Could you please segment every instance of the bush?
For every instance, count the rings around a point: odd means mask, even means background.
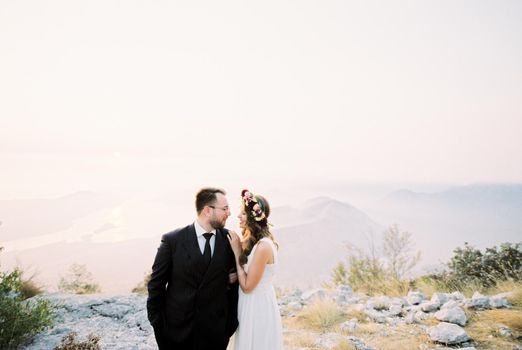
[[[100,350],[101,348],[99,344],[100,337],[92,334],[89,335],[87,340],[83,342],[76,342],[77,332],[72,332],[62,338],[60,345],[52,349],[55,350]]]
[[[26,299],[24,293],[24,282],[22,279],[23,271],[16,269],[11,272],[0,272],[0,349],[15,349],[21,344],[29,340],[35,335],[52,325],[54,316],[54,308],[49,301],[41,299]]]
[[[97,293],[101,292],[99,285],[93,281],[91,273],[87,269],[85,265],[76,264],[72,264],[69,269],[67,275],[61,277],[58,285],[58,289],[63,292],[69,293],[80,294],[90,294]]]
[[[316,331],[325,332],[330,331],[343,320],[343,313],[339,308],[335,302],[331,301],[317,300],[302,310],[297,316],[297,322]]]
[[[498,248],[495,246],[487,248],[482,252],[465,242],[464,247],[459,247],[454,250],[454,255],[447,264],[447,270],[422,277],[417,280],[422,283],[435,284],[439,289],[452,290],[462,290],[469,289],[470,285],[474,290],[484,290],[495,287],[501,283],[508,281],[512,281],[517,282],[522,280],[522,249],[521,244],[504,243]]]
[[[149,272],[150,273],[145,273],[143,280],[137,286],[133,288],[131,292],[134,293],[142,294],[143,295],[147,295],[148,293],[148,289],[147,287],[151,277],[151,273]]]
[[[332,281],[333,285],[346,284],[350,285],[354,289],[372,295],[379,294],[400,295],[406,293],[410,287],[409,274],[419,261],[420,257],[420,252],[412,254],[411,234],[406,232],[400,232],[398,225],[393,225],[384,232],[382,245],[379,249],[372,241],[368,252],[355,247],[348,246],[349,252],[346,259],[346,265],[343,261],[338,263],[332,272]]]

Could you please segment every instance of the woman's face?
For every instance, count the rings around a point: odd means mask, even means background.
[[[241,208],[239,213],[238,216],[239,221],[239,225],[241,229],[245,229],[246,228],[247,216],[245,211],[244,208]]]

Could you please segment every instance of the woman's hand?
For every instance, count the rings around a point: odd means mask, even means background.
[[[237,259],[241,254],[242,250],[241,241],[239,235],[233,231],[229,231],[228,239],[229,239],[231,247]]]

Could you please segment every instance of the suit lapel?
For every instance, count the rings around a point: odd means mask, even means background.
[[[185,236],[183,241],[183,245],[185,250],[187,259],[189,260],[188,264],[194,267],[191,272],[192,277],[193,276],[196,283],[200,282],[205,271],[201,267],[201,262],[202,256],[198,242],[194,225],[193,223],[186,231]]]
[[[201,255],[200,249],[198,243],[195,228],[193,223],[186,232],[185,239],[185,248],[188,253],[189,257],[191,260],[193,259],[197,260]]]

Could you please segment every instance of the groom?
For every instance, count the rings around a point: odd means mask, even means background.
[[[147,312],[149,321],[153,327],[159,350],[225,350],[231,336],[237,327],[237,309],[238,287],[237,283],[231,283],[236,275],[229,272],[235,267],[235,259],[227,238],[228,232],[224,227],[230,212],[225,191],[217,188],[203,188],[196,195],[197,218],[193,224],[175,230],[163,236],[153,264],[151,278],[148,284]]]

